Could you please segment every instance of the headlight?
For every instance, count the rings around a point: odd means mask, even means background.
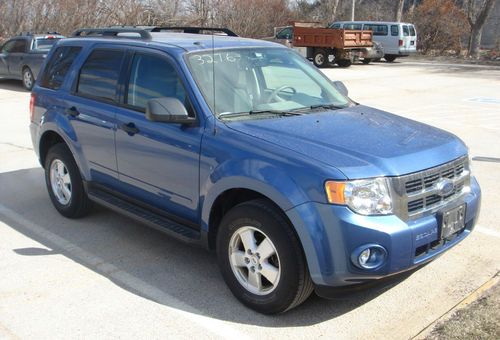
[[[388,180],[385,178],[370,179],[347,181],[326,181],[325,188],[329,203],[346,205],[355,212],[364,215],[382,215],[391,214],[393,209]]]

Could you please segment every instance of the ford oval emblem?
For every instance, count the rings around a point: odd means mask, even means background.
[[[437,190],[438,191],[437,194],[441,196],[446,196],[451,194],[454,190],[454,184],[452,180],[445,178],[443,179],[442,179],[436,184]]]

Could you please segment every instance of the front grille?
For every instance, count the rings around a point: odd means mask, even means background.
[[[440,208],[443,205],[459,197],[463,192],[465,187],[468,187],[470,183],[470,175],[468,169],[468,161],[467,157],[462,157],[446,164],[419,172],[399,177],[395,181],[395,190],[400,196],[402,204],[401,208],[403,217],[410,219],[418,217],[429,211],[433,211]],[[443,196],[439,191],[437,185],[444,178],[451,180],[454,185],[453,191]]]

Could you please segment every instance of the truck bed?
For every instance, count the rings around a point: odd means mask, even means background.
[[[293,45],[297,47],[319,47],[345,49],[369,47],[373,47],[372,38],[372,30],[352,30],[336,29],[316,27],[311,27],[312,25],[308,23],[294,23],[293,28]]]

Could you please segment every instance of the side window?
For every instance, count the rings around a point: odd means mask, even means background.
[[[345,26],[344,24],[344,29],[355,30],[360,30],[362,29],[362,25],[360,24],[346,24]]]
[[[16,41],[15,40],[11,40],[6,43],[5,44],[2,48],[2,53],[8,53],[12,52],[13,49],[16,43]]]
[[[414,27],[415,26],[411,25],[409,27],[410,32],[410,36],[414,37],[415,35],[416,37],[416,32]]]
[[[387,36],[388,34],[388,26],[386,25],[369,24],[365,24],[363,29],[368,30],[372,30],[374,36]]]
[[[330,28],[336,29],[340,29],[341,28],[341,24],[332,24]]]
[[[391,36],[399,36],[399,26],[397,25],[391,25]]]
[[[40,84],[43,87],[52,89],[56,90],[60,88],[64,81],[66,75],[74,60],[77,56],[81,50],[81,47],[67,46],[63,46],[57,48],[52,55],[51,59],[48,61],[41,79]]]
[[[136,54],[133,59],[130,75],[125,103],[141,110],[145,111],[148,100],[155,98],[168,97],[175,97],[185,104],[189,111],[190,105],[187,105],[187,99],[185,90],[177,73],[169,61],[160,57],[146,54]]]
[[[17,39],[19,40],[15,40],[15,43],[12,50],[11,49],[11,53],[23,53],[27,52],[27,41],[23,39]]]
[[[123,51],[115,50],[96,49],[90,55],[80,70],[79,80],[76,92],[80,95],[107,100],[114,101],[115,99],[117,85],[124,53]]]
[[[403,36],[409,36],[409,29],[407,25],[403,25]]]
[[[287,27],[287,28],[282,29],[276,36],[277,39],[292,39],[292,29],[291,27]]]

